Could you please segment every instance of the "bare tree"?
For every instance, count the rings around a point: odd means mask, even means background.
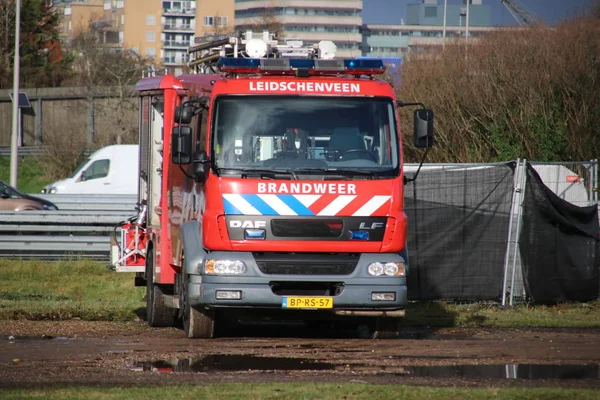
[[[265,7],[262,12],[260,16],[256,18],[254,24],[251,25],[250,28],[253,32],[260,32],[267,31],[276,36],[274,37],[279,37],[283,32],[283,25],[276,14],[275,7]]]
[[[529,160],[548,161],[585,160],[597,158],[600,147],[600,136],[596,133],[600,122],[600,98],[598,94],[600,41],[600,25],[595,14],[591,13],[551,28],[540,26],[523,29],[508,29],[491,33],[468,47],[468,58],[466,44],[457,42],[422,55],[410,56],[402,65],[402,82],[398,96],[405,101],[419,100],[436,111],[436,146],[430,154],[429,160],[439,162],[479,162],[512,160],[521,157]],[[417,160],[418,156],[407,139],[405,147],[408,160]],[[412,118],[407,110],[401,109],[401,118],[410,122]]]
[[[82,32],[75,37],[72,43],[72,50],[76,57],[74,64],[76,77],[71,82],[74,86],[87,87],[91,97],[105,98],[110,99],[99,104],[97,108],[104,108],[104,112],[110,115],[111,128],[99,134],[98,138],[104,144],[133,142],[137,140],[135,116],[132,123],[131,113],[135,111],[137,104],[134,100],[136,95],[134,85],[141,77],[143,69],[151,64],[150,60],[142,57],[136,52],[130,49],[114,47],[103,42],[104,32],[99,24],[91,24],[90,30]]]

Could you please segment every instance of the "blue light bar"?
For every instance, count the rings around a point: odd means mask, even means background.
[[[237,69],[239,68],[248,71],[254,70],[255,71],[259,71],[260,63],[260,59],[240,58],[220,58],[217,63],[218,68],[222,70]]]
[[[261,59],[239,58],[220,58],[217,63],[218,68],[223,72],[244,73],[287,74],[293,74],[298,70],[308,70],[310,75],[342,74],[363,75],[382,74],[385,70],[385,66],[382,60],[378,59],[334,59],[330,60],[318,59],[287,59],[283,58]]]

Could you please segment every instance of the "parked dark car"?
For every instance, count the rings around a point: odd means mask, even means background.
[[[5,211],[45,210],[58,210],[58,207],[53,203],[47,200],[20,192],[20,191],[4,182],[0,180],[0,210]]]

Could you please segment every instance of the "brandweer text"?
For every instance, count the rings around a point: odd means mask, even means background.
[[[258,183],[258,193],[279,194],[285,193],[286,194],[343,194],[356,195],[356,184],[334,183]]]

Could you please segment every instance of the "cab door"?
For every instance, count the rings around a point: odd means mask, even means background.
[[[108,159],[99,159],[94,161],[82,171],[80,173],[75,179],[73,186],[73,192],[78,193],[110,193],[112,190],[111,186],[113,184],[111,176],[111,161]]]

